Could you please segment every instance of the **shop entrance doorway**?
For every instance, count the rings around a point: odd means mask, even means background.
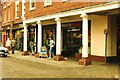
[[[6,34],[4,35],[3,36],[3,46],[5,46],[8,36]]]
[[[116,14],[117,18],[116,16],[117,24],[117,62],[120,63],[120,17],[117,15]],[[120,15],[120,14],[119,13],[119,15]]]
[[[31,47],[30,42],[32,42],[34,43],[33,49],[33,52],[36,53],[36,26],[30,26],[28,27],[27,38],[27,42],[28,46],[27,44],[27,50],[31,52],[32,52],[31,49],[31,48],[30,45]]]
[[[47,54],[49,57],[49,49],[50,49],[48,45],[49,45],[49,37],[51,37],[55,43],[54,48],[53,46],[54,55],[56,55],[56,25],[54,24],[50,25],[46,25],[42,27],[42,46],[46,46],[47,50]]]
[[[118,61],[120,64],[120,26],[117,26],[117,55]]]

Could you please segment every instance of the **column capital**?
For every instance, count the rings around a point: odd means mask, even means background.
[[[28,25],[25,23],[23,23],[24,28],[26,26]]]
[[[80,17],[84,18],[88,18],[88,16],[84,11],[80,16]]]
[[[39,21],[37,21],[37,24],[41,24],[42,23],[39,19]]]
[[[56,20],[54,21],[58,21],[62,20],[58,17],[54,19]]]

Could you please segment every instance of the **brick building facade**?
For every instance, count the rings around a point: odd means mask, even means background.
[[[47,41],[47,36],[51,35],[55,42],[55,55],[59,57],[60,56],[74,56],[76,53],[83,53],[81,54],[83,58],[89,58],[96,61],[104,61],[106,57],[111,60],[111,58],[116,58],[119,54],[117,45],[118,41],[116,33],[117,32],[118,22],[119,18],[117,17],[120,13],[118,11],[119,7],[118,6],[120,3],[119,1],[99,2],[74,2],[74,0],[70,1],[69,0],[64,2],[63,0],[59,1],[60,2],[55,2],[51,0],[43,0],[43,2],[36,2],[35,0],[25,1],[27,0],[22,0],[22,3],[20,2],[16,2],[17,5],[19,3],[19,12],[20,10],[19,16],[23,16],[21,17],[23,18],[19,17],[18,20],[11,16],[13,18],[9,19],[13,22],[13,27],[15,27],[15,23],[16,23],[16,25],[23,23],[22,27],[19,26],[19,29],[24,28],[21,32],[23,31],[22,35],[25,37],[20,39],[24,40],[23,41],[24,47],[23,45],[23,50],[25,54],[28,54],[29,48],[29,43],[33,38],[35,43],[36,41],[36,47],[35,49],[36,53],[40,53],[41,51],[40,47],[45,45],[46,39]],[[7,11],[7,5],[10,3],[2,3],[3,7],[3,15],[2,13],[3,17],[6,9]],[[108,38],[106,43],[106,38],[104,32],[105,29],[109,30],[108,33],[109,33],[107,37]],[[4,28],[10,25],[8,21],[8,24],[2,23],[3,27]],[[15,2],[13,2],[11,6],[15,6]],[[14,13],[15,11],[15,8],[12,9]],[[4,22],[4,18],[2,18],[3,23]],[[6,8],[4,7],[6,4]],[[6,29],[5,34],[7,31]],[[107,44],[107,46],[104,45]],[[81,51],[82,48],[82,52]]]
[[[22,2],[17,1],[13,2],[10,2],[6,0],[7,1],[2,2],[2,31],[3,29],[2,34],[2,42],[5,47],[5,43],[8,37],[9,38],[12,40],[13,38],[17,40],[18,44],[17,45],[19,49],[20,43],[23,42],[19,39],[22,38],[22,33],[21,35],[23,27],[22,24],[23,20],[22,22]]]

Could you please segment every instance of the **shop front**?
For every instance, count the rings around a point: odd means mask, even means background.
[[[57,55],[55,54],[56,52],[56,27],[55,29],[56,25],[54,24],[52,25],[47,25],[42,27],[42,46],[46,46],[47,49],[48,47],[49,41],[49,37],[51,37],[54,41],[55,42],[54,49],[54,55]]]
[[[5,44],[7,40],[8,37],[6,31],[2,31],[2,39],[1,37],[3,46],[5,46]]]
[[[37,54],[36,49],[37,49],[36,46],[37,42],[36,44],[37,40],[36,42],[37,38],[36,40],[37,37],[36,36],[37,30],[36,32],[37,29],[36,24],[32,24],[28,26],[27,31],[27,50],[31,52],[30,43],[31,41],[34,42],[34,49],[33,49],[35,54],[36,52]]]
[[[3,27],[2,28],[2,43],[4,47],[5,45],[8,37],[9,38],[10,37],[9,33],[10,35],[10,31],[9,26],[5,26]]]
[[[63,35],[62,33],[63,37],[62,39],[63,39],[62,54],[64,56],[72,56],[72,58],[75,54],[76,53],[81,53],[81,51],[80,51],[82,48],[82,21],[80,21],[76,22],[64,23],[62,25]],[[88,33],[89,37],[89,43],[88,44],[90,48],[90,33],[91,29],[90,31],[91,23],[91,21],[89,21],[88,25],[89,23],[89,33],[88,31],[89,35]]]
[[[16,41],[16,50],[21,50],[22,52],[23,48],[23,28],[18,28],[20,29],[13,29],[13,35]]]
[[[82,21],[78,21],[76,22],[62,23],[61,26],[61,40],[62,38],[61,43],[61,55],[67,57],[72,56],[70,57],[74,57],[75,53],[81,53],[80,50],[81,48],[82,50]],[[56,44],[56,37],[57,39],[56,34],[56,24],[52,24],[54,25],[47,25],[42,27],[42,46],[47,46],[48,42],[48,38],[50,35],[55,42]],[[90,49],[90,35],[91,27],[90,29],[91,25],[91,21],[89,21],[89,33],[88,31],[89,35],[88,33],[89,37],[89,42],[88,44]],[[56,54],[56,49],[55,47],[54,50]],[[90,54],[90,50],[89,48],[89,52]],[[56,47],[56,45],[54,46]]]

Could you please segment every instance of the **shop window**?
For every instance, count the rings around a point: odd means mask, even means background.
[[[66,56],[72,56],[76,53],[81,53],[82,45],[82,21],[78,22],[76,22],[66,23],[62,24],[63,32],[63,48],[62,46],[63,51],[62,54]],[[89,39],[88,43],[89,47],[89,52],[90,54],[90,49],[91,35],[91,22],[89,19],[88,24],[89,28],[88,26],[89,29],[88,34],[88,39]]]
[[[30,10],[34,10],[35,8],[35,0],[30,0]]]
[[[44,6],[48,6],[52,5],[52,0],[44,0]]]
[[[42,45],[43,45],[47,46],[48,44],[48,37],[51,37],[55,42],[55,35],[56,31],[55,30],[55,25],[49,25],[42,28]]]

